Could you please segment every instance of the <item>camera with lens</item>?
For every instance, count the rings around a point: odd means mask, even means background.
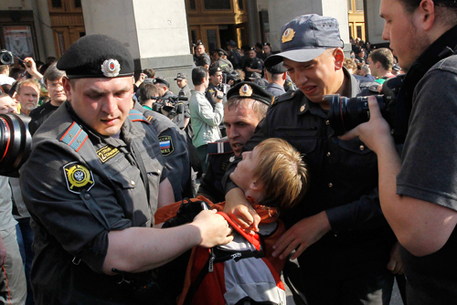
[[[153,110],[157,112],[162,113],[162,109],[168,113],[167,118],[168,116],[172,120],[176,115],[184,113],[185,108],[183,102],[188,100],[189,99],[185,96],[181,96],[171,95],[164,98],[162,97],[158,98],[158,99],[153,105],[152,110]]]
[[[32,139],[28,129],[28,123],[30,122],[30,118],[25,116],[14,114],[0,114],[0,175],[4,176],[15,177],[19,176],[18,170],[27,159],[29,156],[31,151]]]
[[[0,61],[2,65],[10,65],[14,64],[14,56],[12,52],[7,50],[1,50],[0,55]]]
[[[328,115],[329,121],[335,136],[339,136],[352,129],[358,125],[369,120],[370,114],[368,103],[368,96],[362,96],[350,98],[342,97],[337,93],[332,95],[325,95],[324,99],[330,103],[330,109]],[[409,113],[406,111],[402,101],[397,98],[399,91],[404,79],[404,74],[385,81],[382,88],[381,95],[374,95],[377,101],[383,118],[388,122],[391,128],[391,132],[394,138],[396,143],[403,143],[407,132],[407,124]]]

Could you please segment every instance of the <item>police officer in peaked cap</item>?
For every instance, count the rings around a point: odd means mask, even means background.
[[[393,274],[387,267],[388,263],[400,263],[394,260],[390,262],[390,255],[395,239],[381,211],[377,192],[378,178],[376,154],[357,138],[345,142],[336,137],[328,119],[330,104],[323,95],[334,94],[350,97],[366,94],[360,90],[358,81],[343,67],[344,53],[337,20],[332,17],[310,14],[296,17],[282,27],[280,42],[281,52],[268,58],[270,65],[282,63],[299,90],[279,96],[270,107],[266,117],[258,126],[253,136],[244,146],[243,150],[251,150],[264,139],[274,137],[285,139],[302,153],[309,170],[311,179],[310,188],[300,204],[280,216],[289,230],[278,240],[272,255],[281,259],[297,258],[300,266],[294,277],[301,279],[293,284],[305,297],[308,305],[353,304],[387,304],[392,290]],[[242,202],[247,206],[244,196],[230,180],[226,186],[227,195],[226,210],[232,213],[242,227],[255,228],[260,220],[253,211],[237,206]],[[228,170],[227,177],[235,166],[235,161]]]

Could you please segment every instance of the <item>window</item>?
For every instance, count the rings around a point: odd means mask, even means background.
[[[244,9],[244,4],[243,0],[238,0],[238,4],[239,10],[243,11]]]
[[[363,0],[356,0],[356,11],[363,11],[364,9]]]
[[[189,9],[192,10],[196,10],[196,1],[194,0],[189,0]]]
[[[204,0],[204,6],[205,10],[230,10],[231,8],[231,1],[229,0]]]
[[[52,7],[55,8],[62,8],[62,1],[60,0],[52,0]]]
[[[361,37],[363,37],[362,32],[362,26],[358,26],[360,25],[356,26],[357,33],[357,37],[363,38]]]
[[[81,8],[82,7],[81,2],[81,0],[74,0],[74,7],[77,8]]]
[[[352,1],[354,0],[348,0],[348,11],[352,11],[353,10]]]

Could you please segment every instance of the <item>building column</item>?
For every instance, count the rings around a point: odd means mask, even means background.
[[[82,0],[83,12],[86,34],[106,34],[119,40],[129,49],[135,61],[135,68],[137,72],[146,68],[153,68],[156,72],[156,76],[162,76],[171,84],[172,90],[176,95],[179,90],[174,79],[178,72],[184,72],[190,77],[193,61],[193,57],[190,52],[190,48],[185,3],[181,0],[99,0],[95,1],[87,0]]]
[[[347,0],[303,0],[299,1],[293,0],[284,0],[280,1],[274,0],[269,0],[269,7],[270,38],[273,50],[278,51],[280,50],[280,46],[279,42],[282,34],[281,32],[282,26],[298,16],[313,13],[321,15],[333,17],[338,20],[340,27],[340,35],[344,42],[344,51],[348,52],[352,49],[349,40],[348,17]]]

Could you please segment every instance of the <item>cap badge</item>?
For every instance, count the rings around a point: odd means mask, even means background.
[[[291,28],[287,28],[289,29],[286,29],[282,36],[282,43],[284,43],[292,41],[294,37],[296,32]]]
[[[252,87],[246,84],[242,86],[239,91],[240,96],[247,97],[251,97],[253,92],[253,91]]]
[[[101,66],[101,72],[102,70],[104,76],[107,77],[117,77],[119,74],[121,67],[120,68],[120,63],[115,59],[106,59]]]

